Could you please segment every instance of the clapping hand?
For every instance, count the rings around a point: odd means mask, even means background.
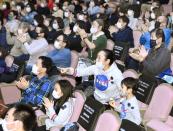
[[[47,109],[54,106],[54,101],[52,100],[51,102],[48,98],[44,98],[43,100],[43,104]]]
[[[75,69],[71,67],[67,68],[61,68],[60,71],[63,75],[64,74],[73,75],[75,71]]]

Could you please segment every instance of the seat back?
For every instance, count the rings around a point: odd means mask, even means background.
[[[171,59],[170,68],[173,73],[173,53],[171,53]]]
[[[125,78],[130,77],[134,77],[132,78],[138,79],[139,77],[138,73],[134,70],[133,69],[129,69],[123,72],[123,77]]]
[[[78,53],[75,51],[71,51],[71,67],[76,68],[78,63],[79,57]]]
[[[118,115],[114,114],[116,113],[112,111],[107,111],[103,112],[99,117],[96,125],[95,131],[118,131],[119,129],[121,124],[119,119]]]
[[[164,121],[166,121],[167,120],[172,108],[173,102],[173,89],[171,85],[164,83],[165,84],[160,84],[155,90],[152,98],[147,110],[146,111],[144,115],[144,121],[147,121],[153,119],[158,119]]]
[[[74,111],[70,119],[70,122],[77,122],[78,119],[82,110],[84,103],[86,99],[82,91],[76,91],[75,90],[74,95],[76,99],[74,107]]]
[[[107,45],[106,49],[113,50],[114,44],[114,42],[112,40],[108,39],[107,41]]]
[[[133,32],[134,42],[134,46],[137,47],[140,45],[140,38],[142,34],[141,31],[135,30]]]
[[[166,124],[173,128],[173,117],[172,116],[168,116],[168,118],[165,124]]]
[[[15,83],[10,84],[2,83],[0,85],[0,96],[3,101],[3,102],[6,106],[8,104],[12,104],[18,102],[19,102],[19,101],[21,97],[21,91],[16,87]]]

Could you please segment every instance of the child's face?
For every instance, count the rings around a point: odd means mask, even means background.
[[[127,89],[127,86],[123,84],[122,87],[122,91],[124,96],[126,96],[132,93],[132,89]]]

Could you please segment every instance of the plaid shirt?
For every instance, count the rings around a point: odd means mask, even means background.
[[[21,102],[24,103],[28,104],[29,103],[33,105],[36,105],[37,106],[42,104],[43,100],[43,98],[47,96],[50,91],[51,87],[51,83],[47,76],[44,77],[40,79],[39,79],[36,77],[32,78],[32,79],[29,86],[26,90],[23,91]]]

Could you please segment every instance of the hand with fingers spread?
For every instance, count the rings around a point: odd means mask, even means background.
[[[47,109],[53,107],[54,105],[54,101],[52,100],[51,102],[48,98],[44,98],[43,100],[43,104]]]
[[[22,76],[19,80],[19,81],[16,82],[16,86],[20,89],[24,90],[28,88],[29,86],[29,81],[28,81],[23,77]]]

